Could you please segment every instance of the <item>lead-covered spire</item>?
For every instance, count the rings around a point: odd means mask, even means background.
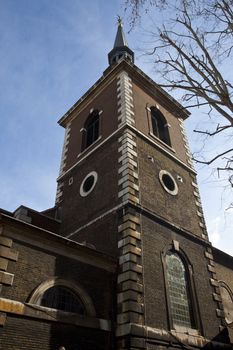
[[[116,36],[113,49],[109,52],[108,56],[109,64],[111,65],[118,62],[119,60],[123,58],[133,63],[134,61],[134,54],[133,52],[128,46],[125,35],[123,31],[122,19],[118,16],[118,27]]]

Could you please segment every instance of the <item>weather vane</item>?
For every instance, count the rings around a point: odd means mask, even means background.
[[[118,14],[117,17],[118,25],[122,25],[122,19]]]

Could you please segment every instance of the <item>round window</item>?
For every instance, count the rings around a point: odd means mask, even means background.
[[[168,193],[172,195],[176,195],[178,192],[178,187],[174,179],[170,173],[164,170],[161,170],[159,174],[159,178],[161,183],[163,187]]]
[[[80,195],[83,197],[87,196],[94,188],[96,184],[98,177],[97,173],[94,171],[92,171],[85,177],[81,184],[80,189]]]

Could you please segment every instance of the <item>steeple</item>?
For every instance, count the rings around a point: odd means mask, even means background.
[[[118,62],[121,58],[127,59],[128,60],[133,63],[134,61],[134,55],[133,51],[129,48],[123,30],[122,20],[119,15],[118,18],[118,27],[116,36],[113,49],[109,52],[108,56],[109,64],[111,65]]]

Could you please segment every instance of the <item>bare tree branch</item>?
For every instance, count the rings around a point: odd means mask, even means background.
[[[198,159],[193,158],[194,161],[198,163],[209,165],[214,162],[214,161],[218,159],[224,155],[228,153],[233,151],[233,148],[216,155],[215,157],[208,161],[202,161]]]
[[[233,130],[233,83],[227,70],[222,69],[224,63],[233,64],[230,60],[233,52],[233,0],[178,0],[171,2],[164,0],[125,0],[127,5],[133,10],[132,15],[136,20],[140,18],[142,11],[146,12],[155,7],[170,14],[169,19],[155,33],[154,26],[150,36],[155,40],[150,54],[154,59],[154,63],[160,86],[171,91],[179,90],[182,95],[181,100],[185,107],[189,108],[209,106],[209,111],[204,113],[210,118],[220,117],[223,121],[213,130],[193,130],[201,135],[206,136],[205,141],[210,137],[217,138],[219,134]],[[226,142],[227,149],[221,149],[216,156],[208,160],[193,158],[195,162],[208,165],[218,161],[223,162],[223,166],[218,167],[218,172],[226,171],[228,175],[228,180],[233,188],[233,157],[226,159],[222,157],[233,151]]]
[[[204,134],[210,136],[214,136],[227,129],[233,127],[230,125],[226,125],[228,126],[218,126],[214,132],[205,131],[201,130],[194,130],[196,129],[192,130],[197,133]]]

